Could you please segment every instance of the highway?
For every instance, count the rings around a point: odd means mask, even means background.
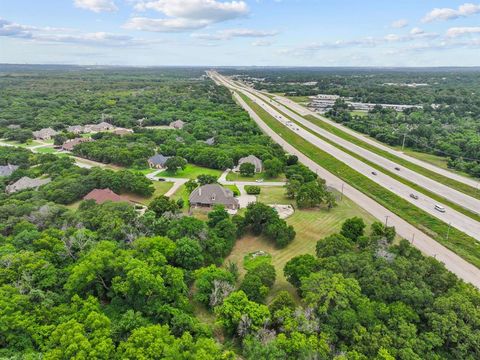
[[[244,89],[261,98],[268,105],[282,112],[292,119],[318,134],[332,141],[346,149],[359,155],[391,172],[395,172],[397,176],[401,177],[413,183],[418,184],[426,189],[459,205],[475,213],[480,213],[480,200],[452,188],[433,179],[429,178],[381,156],[360,146],[354,144],[314,124],[283,105],[273,101],[267,96],[262,93],[249,88]],[[480,224],[477,223],[477,231],[480,231]],[[417,192],[412,189],[413,194]],[[419,196],[423,199],[423,194]]]
[[[238,103],[247,111],[258,126],[288,153],[298,156],[299,161],[316,173],[322,178],[326,180],[327,185],[336,189],[355,202],[379,220],[383,222],[388,220],[388,224],[395,227],[398,234],[402,237],[408,240],[423,253],[433,257],[445,264],[446,268],[465,281],[470,283],[480,289],[480,270],[434,240],[398,216],[382,206],[358,190],[345,183],[340,179],[325,170],[286,141],[261,120],[261,119],[240,97],[235,91],[234,96]],[[220,79],[212,75],[212,78],[218,83],[220,83]]]
[[[338,159],[378,184],[396,194],[426,212],[478,240],[480,240],[480,223],[473,219],[427,196],[420,194],[418,199],[414,199],[409,196],[413,193],[418,194],[415,190],[397,180],[354,157],[318,137],[307,130],[291,122],[275,109],[270,102],[264,101],[256,97],[242,87],[230,82],[222,77],[220,80],[225,85],[238,91],[247,96],[258,104],[278,121],[294,130],[300,136],[314,145]],[[435,204],[439,204],[445,208],[444,214],[435,209]],[[327,136],[332,140],[332,134],[326,133]],[[312,125],[308,121],[303,120]]]
[[[311,115],[359,139],[384,151],[410,162],[423,167],[429,170],[449,178],[470,186],[474,189],[480,191],[480,181],[473,178],[466,177],[448,170],[436,166],[408,155],[400,151],[391,148],[374,140],[371,138],[355,131],[341,124],[335,122],[323,116],[316,112],[312,111],[297,103],[289,99],[282,96],[275,95],[274,100],[283,105],[293,110],[303,116]]]

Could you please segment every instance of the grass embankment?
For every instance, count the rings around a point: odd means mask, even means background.
[[[285,175],[280,175],[277,177],[271,178],[273,177],[268,177],[264,172],[260,173],[256,173],[252,176],[251,177],[245,176],[243,176],[239,173],[233,172],[229,172],[227,175],[226,180],[229,181],[251,182],[257,180],[262,179],[269,182],[281,182],[285,181]]]
[[[455,228],[451,228],[447,240],[448,225],[442,221],[417,208],[402,198],[387,190],[370,179],[354,170],[339,160],[308,142],[270,116],[267,112],[244,95],[240,94],[242,98],[261,118],[271,129],[280,135],[293,146],[325,169],[365,194],[383,206],[396,214],[420,230],[424,232],[475,266],[480,267],[480,246],[476,240]]]
[[[385,168],[380,165],[365,158],[353,151],[349,150],[326,137],[321,135],[298,122],[277,108],[276,110],[288,119],[317,137],[322,140],[334,146],[353,157],[374,168],[380,171],[394,179],[427,196],[475,220],[480,222],[480,214],[474,212],[465,208],[460,205],[417,184],[400,176],[400,175]],[[389,159],[397,162],[396,159],[402,160],[403,163],[410,164],[422,169],[422,167],[409,162],[394,155],[373,146],[315,117],[309,115],[304,117],[314,124],[356,145],[378,154],[386,158],[384,154],[388,154],[393,158]],[[465,184],[460,183],[468,188],[472,189],[472,194],[477,191]],[[426,176],[435,180],[436,177]],[[445,179],[453,180],[445,177]],[[436,173],[430,171],[431,173],[436,174]],[[466,195],[472,195],[468,193]]]
[[[361,140],[332,125],[325,122],[318,118],[308,114],[305,118],[316,125],[350,142],[377,154],[409,169],[459,191],[473,197],[480,199],[480,192],[468,185],[440,174],[408,161],[368,143]]]
[[[245,272],[243,265],[243,260],[246,255],[255,251],[262,250],[272,255],[272,264],[276,270],[277,278],[269,297],[273,297],[280,291],[285,290],[290,291],[292,295],[296,296],[295,288],[286,280],[283,274],[283,269],[286,263],[292,258],[299,255],[308,254],[315,254],[316,242],[327,236],[340,231],[341,225],[346,219],[356,216],[362,217],[368,225],[376,221],[372,216],[359,206],[349,199],[344,197],[343,200],[338,202],[338,206],[330,210],[325,209],[307,210],[296,210],[294,214],[286,219],[287,223],[295,228],[297,235],[293,242],[289,244],[286,248],[280,249],[276,248],[272,242],[262,238],[255,237],[250,235],[238,240],[230,255],[226,260],[225,263],[229,261],[236,262],[239,268],[242,277]],[[279,204],[291,204],[295,202],[284,197],[285,188],[281,187],[263,187],[261,193],[258,197],[258,201],[268,204],[276,203]]]

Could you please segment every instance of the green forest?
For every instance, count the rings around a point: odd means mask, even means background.
[[[247,237],[261,239],[277,249],[288,249],[300,231],[287,223],[273,208],[258,201],[232,216],[220,205],[201,217],[184,210],[182,202],[156,195],[144,213],[128,202],[109,202],[97,205],[93,200],[79,201],[93,189],[109,188],[118,194],[154,195],[154,183],[138,170],[147,167],[146,160],[157,151],[211,169],[225,169],[237,163],[239,158],[252,153],[262,159],[270,175],[286,174],[285,195],[303,209],[316,212],[320,203],[328,215],[335,211],[335,201],[322,179],[272,142],[231,98],[230,92],[204,77],[202,69],[128,69],[38,68],[0,72],[0,127],[4,135],[13,123],[28,131],[50,126],[60,131],[72,124],[99,122],[103,115],[114,124],[134,128],[134,134],[120,136],[109,133],[93,134],[94,141],[80,144],[74,150],[74,155],[122,167],[116,170],[98,167],[80,168],[70,155],[44,154],[13,146],[0,146],[0,166],[15,165],[19,168],[0,180],[1,190],[24,177],[52,180],[37,189],[0,194],[0,359],[165,359],[264,360],[301,359],[349,360],[480,359],[480,292],[460,280],[435,259],[428,258],[396,235],[395,229],[378,222],[368,225],[360,216],[342,220],[338,233],[317,240],[315,252],[290,258],[280,273],[276,270],[268,253],[252,253],[240,264],[226,260],[238,242]],[[151,125],[165,125],[178,118],[187,122],[182,130],[151,129],[137,126],[142,117]],[[274,293],[273,287],[283,274],[291,289]],[[215,176],[201,175],[198,179],[205,183],[216,182]],[[185,185],[192,190],[199,185],[192,180]],[[204,142],[214,136],[214,145]]]
[[[411,149],[447,158],[449,167],[480,178],[480,72],[477,68],[467,69],[444,68],[434,69],[346,69],[313,68],[311,69],[284,69],[224,70],[225,74],[234,75],[253,84],[257,90],[264,89],[273,93],[282,93],[293,96],[310,96],[318,94],[338,95],[353,101],[378,104],[391,104],[422,105],[423,109],[410,108],[401,113],[388,109],[383,109],[379,106],[364,116],[352,112],[344,102],[340,101],[326,115],[336,121],[385,143],[394,146],[402,146],[405,135],[405,146]]]

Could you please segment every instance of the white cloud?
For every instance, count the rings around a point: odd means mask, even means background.
[[[479,34],[480,32],[480,27],[454,27],[449,29],[448,28],[447,33],[446,32],[447,37],[456,37],[468,34]]]
[[[103,32],[83,33],[70,29],[64,29],[44,27],[38,27],[19,24],[0,18],[0,37],[10,37],[45,43],[51,43],[80,44],[94,46],[119,47],[132,46],[147,44],[145,40],[137,39],[128,35],[115,34]]]
[[[466,3],[459,6],[458,9],[448,8],[436,8],[429,12],[425,16],[422,20],[424,22],[431,22],[439,20],[449,20],[472,15],[480,13],[480,4]]]
[[[400,19],[391,23],[391,27],[394,28],[403,28],[407,26],[408,25],[408,21],[405,19]]]
[[[420,35],[425,34],[425,31],[423,29],[416,27],[415,27],[410,30],[410,34],[415,36],[416,35]]]
[[[192,34],[193,37],[202,39],[211,40],[228,40],[232,38],[238,37],[251,38],[258,38],[269,37],[277,35],[279,33],[276,31],[264,31],[248,29],[230,29],[226,30],[218,31],[212,34],[208,33],[196,33]]]
[[[172,32],[185,31],[202,28],[212,24],[234,19],[247,15],[249,11],[247,4],[243,1],[229,1],[225,2],[213,0],[165,0],[143,1],[133,0],[136,1],[135,10],[140,11],[153,10],[161,13],[167,17],[163,18],[135,17],[127,21],[124,27],[126,28],[146,31],[167,32]]]
[[[113,0],[74,0],[74,3],[76,7],[88,10],[95,12],[110,12],[118,10],[118,9]]]

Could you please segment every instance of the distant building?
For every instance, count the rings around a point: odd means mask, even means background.
[[[107,131],[115,129],[115,126],[112,125],[106,122],[102,122],[98,124],[91,124],[85,125],[84,130],[84,132],[88,133],[95,132],[100,132]]]
[[[45,128],[38,131],[34,131],[33,134],[34,138],[38,140],[51,140],[52,138],[53,137],[58,134],[58,132],[51,128]]]
[[[75,148],[74,147],[81,143],[94,141],[90,138],[77,138],[69,140],[68,140],[62,144],[62,150],[67,151],[71,151]]]
[[[205,144],[212,146],[215,144],[215,139],[216,138],[212,137],[210,138],[206,140],[205,139]]]
[[[134,133],[135,132],[131,129],[121,128],[117,128],[111,133],[122,136],[127,135]]]
[[[216,205],[222,205],[226,208],[232,210],[237,210],[239,207],[239,201],[234,196],[232,191],[223,187],[218,184],[208,184],[194,189],[189,198],[190,206],[195,207],[212,207]]]
[[[148,163],[151,168],[154,168],[161,169],[165,167],[165,164],[170,157],[166,156],[164,156],[161,154],[156,154],[148,159]]]
[[[255,172],[258,173],[263,171],[263,163],[260,159],[253,155],[249,155],[249,156],[239,159],[237,169],[236,167],[236,171],[239,171],[242,164],[247,163],[253,164],[255,167]]]
[[[39,178],[35,179],[25,176],[20,179],[14,183],[6,187],[6,193],[14,193],[22,190],[29,189],[36,189],[43,185],[44,185],[50,182],[51,180],[50,178],[40,179]]]
[[[177,129],[182,129],[184,127],[185,123],[185,122],[181,120],[177,120],[175,121],[170,123],[169,126],[174,128]]]
[[[93,200],[98,204],[102,204],[108,201],[115,202],[129,202],[129,200],[117,194],[111,190],[107,188],[105,189],[95,189],[83,197],[83,200]]]
[[[84,126],[80,125],[72,125],[74,126],[69,126],[66,128],[67,132],[69,132],[77,135],[85,132]]]
[[[9,165],[1,166],[0,167],[0,177],[6,177],[10,176],[13,172],[19,168],[20,167],[16,165],[12,165],[8,164]]]

